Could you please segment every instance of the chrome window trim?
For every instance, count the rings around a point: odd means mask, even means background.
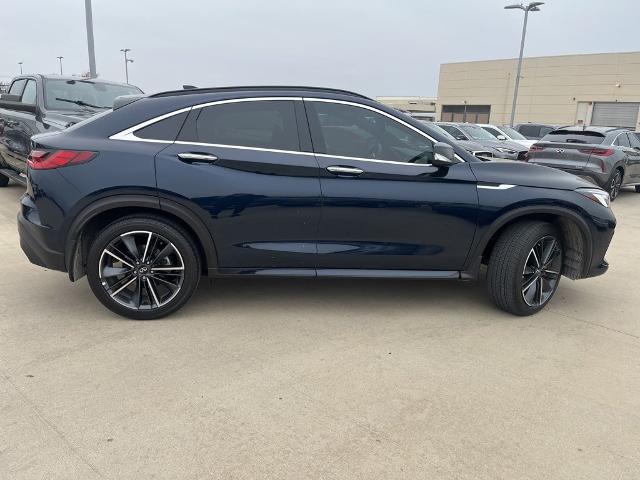
[[[260,101],[308,101],[343,104],[361,108],[375,112],[388,117],[428,139],[435,144],[436,140],[428,134],[388,113],[371,106],[355,102],[323,98],[282,96],[278,97],[252,97],[228,99],[208,102],[184,108],[155,117],[110,136],[110,140],[135,141],[153,143],[205,146],[261,151],[277,153],[287,153],[305,155],[313,155],[350,160],[366,161],[376,163],[386,163],[396,165],[416,166],[420,167],[433,166],[429,164],[417,164],[387,160],[370,159],[357,157],[340,156],[310,152],[274,149],[234,145],[217,144],[202,142],[173,141],[140,138],[135,135],[136,131],[172,116],[193,110],[224,104]],[[464,159],[455,153],[456,158],[462,163],[466,163]]]
[[[208,146],[214,147],[238,149],[245,150],[260,151],[276,153],[282,153],[304,155],[309,155],[313,156],[315,154],[312,152],[272,149],[260,147],[254,147],[233,145],[198,142],[180,141],[176,140],[175,142],[169,142],[181,145]]]

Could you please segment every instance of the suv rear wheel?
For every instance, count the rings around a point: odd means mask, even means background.
[[[563,252],[561,238],[556,228],[549,223],[528,221],[518,223],[507,228],[499,238],[492,251],[487,274],[489,294],[498,307],[508,312],[518,315],[531,315],[542,309],[552,298],[559,284],[563,263]]]
[[[177,225],[158,217],[132,216],[117,221],[104,228],[92,243],[87,259],[87,275],[90,286],[95,295],[108,309],[127,318],[143,320],[161,318],[181,308],[193,294],[198,284],[201,270],[197,249],[189,235]]]
[[[609,185],[608,191],[610,196],[610,200],[613,201],[617,198],[621,188],[623,179],[623,172],[618,167],[614,172],[610,180]]]

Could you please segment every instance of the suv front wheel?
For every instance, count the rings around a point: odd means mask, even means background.
[[[182,307],[195,291],[199,281],[201,270],[197,249],[188,233],[178,226],[162,218],[150,216],[132,216],[116,221],[103,229],[92,243],[87,259],[87,275],[90,286],[95,295],[108,309],[127,318],[145,320],[163,317]]]
[[[559,284],[563,263],[563,251],[561,238],[557,229],[551,224],[544,222],[525,221],[510,226],[501,235],[494,246],[489,263],[487,275],[489,294],[498,307],[508,312],[521,316],[534,314],[543,308],[552,298]]]

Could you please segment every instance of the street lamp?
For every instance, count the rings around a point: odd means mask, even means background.
[[[20,73],[22,76],[23,72],[23,67],[22,69],[23,62],[18,62],[18,63],[20,67]]]
[[[540,6],[544,4],[544,2],[536,1],[526,5],[522,4],[514,4],[503,7],[506,9],[519,9],[524,11],[524,18],[522,34],[519,57],[517,69],[517,73],[515,81],[513,101],[511,113],[510,125],[512,128],[514,124],[516,107],[518,91],[521,74],[521,70],[527,23],[528,16],[529,12],[535,12],[540,11]]]
[[[126,81],[127,85],[129,83],[128,76],[128,63],[132,63],[135,61],[134,60],[127,57],[127,52],[131,51],[131,49],[127,48],[119,50],[124,53],[125,69]]]
[[[61,77],[63,75],[62,60],[65,57],[61,56],[58,56],[57,59],[59,60],[60,68],[60,73]]]

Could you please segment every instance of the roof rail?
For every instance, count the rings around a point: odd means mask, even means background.
[[[332,93],[348,95],[371,100],[369,97],[351,91],[339,89],[318,87],[296,86],[263,86],[257,85],[255,86],[241,86],[193,88],[160,92],[149,96],[152,97],[162,97],[188,95],[204,93],[212,93],[232,91],[241,91],[274,90],[278,91],[289,90],[302,90]]]

